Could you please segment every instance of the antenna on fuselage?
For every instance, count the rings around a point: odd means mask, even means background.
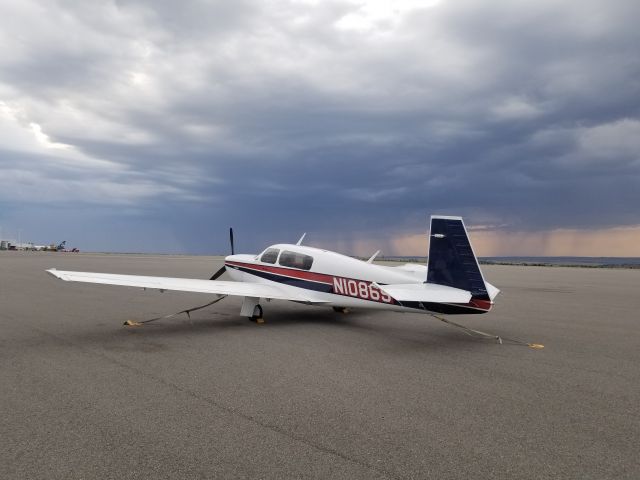
[[[367,263],[372,263],[376,257],[380,254],[380,252],[382,251],[378,250],[367,260]]]
[[[300,246],[306,235],[306,231],[300,238],[296,244],[296,245]]]

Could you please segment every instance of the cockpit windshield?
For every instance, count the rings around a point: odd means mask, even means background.
[[[280,250],[276,248],[268,248],[262,255],[260,259],[260,261],[264,263],[275,264],[277,260]]]

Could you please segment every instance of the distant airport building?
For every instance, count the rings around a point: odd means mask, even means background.
[[[57,245],[54,243],[47,245],[38,245],[31,242],[18,242],[14,240],[0,240],[0,250],[16,250],[39,251],[66,251],[65,248],[66,243],[64,241]],[[76,252],[79,250],[75,248],[70,251]]]
[[[31,242],[25,242],[27,243],[21,242],[21,243],[11,240],[0,240],[0,250],[37,250],[38,248]]]

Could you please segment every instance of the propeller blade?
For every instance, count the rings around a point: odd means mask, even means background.
[[[222,267],[211,276],[210,280],[215,280],[221,276],[226,271],[226,267],[223,265]]]
[[[215,280],[221,276],[226,271],[226,267],[223,265],[222,267],[211,276],[210,280]],[[229,232],[231,251],[232,256],[235,252],[234,245],[234,241],[233,228],[229,228]]]
[[[221,276],[226,271],[226,267],[223,265],[222,267],[211,276],[210,280],[215,280]],[[231,251],[232,256],[235,252],[234,245],[234,241],[233,228],[229,228],[229,234],[231,250]]]

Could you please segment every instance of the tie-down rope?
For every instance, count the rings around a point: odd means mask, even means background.
[[[149,319],[144,321],[140,321],[128,320],[124,322],[124,326],[141,326],[144,324],[159,320],[173,317],[183,313],[186,313],[190,321],[191,319],[190,312],[202,309],[209,306],[214,304],[227,297],[227,295],[221,295],[213,301],[201,306],[189,308],[178,312],[162,316]]]
[[[507,338],[473,329],[444,318],[434,314],[429,314],[433,317],[447,324],[460,329],[469,336],[473,336],[494,339],[500,344],[506,343],[525,346],[534,349],[540,349],[544,348],[544,345],[535,343],[530,343],[520,340]]]

